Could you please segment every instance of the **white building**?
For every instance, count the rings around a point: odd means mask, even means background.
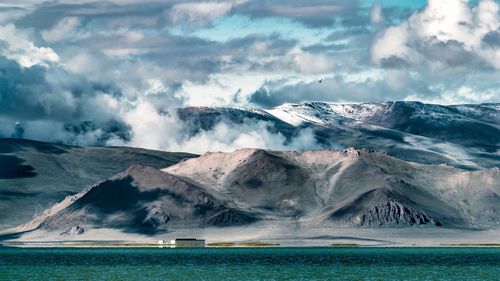
[[[158,240],[159,248],[163,248],[163,244],[164,244],[167,242],[163,240]]]

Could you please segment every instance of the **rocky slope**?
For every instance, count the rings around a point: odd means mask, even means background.
[[[107,180],[90,187],[49,210],[24,227],[29,228],[37,228],[52,231],[60,231],[64,234],[70,233],[75,229],[84,229],[89,225],[95,228],[110,228],[119,229],[125,232],[142,233],[154,233],[167,230],[167,226],[174,225],[195,228],[201,228],[209,226],[239,225],[253,222],[257,220],[251,213],[243,211],[235,207],[227,198],[189,181],[147,166],[135,165]]]
[[[76,195],[69,197],[18,229],[19,231],[46,230],[64,234],[81,232],[99,228],[111,228],[130,233],[155,233],[177,229],[198,229],[233,226],[245,226],[260,222],[274,223],[296,221],[329,228],[339,226],[389,228],[422,227],[469,228],[475,229],[496,228],[500,223],[500,169],[495,168],[477,171],[468,171],[445,165],[426,165],[403,161],[380,152],[351,149],[340,151],[327,150],[300,152],[286,151],[271,151],[256,149],[243,149],[230,153],[208,153],[199,157],[182,161],[161,171],[151,167],[135,165],[107,180],[90,187]]]
[[[261,212],[279,216],[283,215],[298,218],[323,218],[360,225],[406,226],[410,225],[427,224],[451,226],[488,226],[498,224],[500,181],[500,172],[498,168],[478,171],[467,171],[444,165],[425,165],[407,162],[389,156],[384,153],[350,149],[343,152],[329,150],[302,152],[273,152],[261,150],[245,149],[230,153],[212,153],[171,166],[164,171],[189,178],[203,185],[212,187],[222,193],[232,197],[238,204]]]
[[[188,153],[174,153],[124,147],[78,147],[54,144],[18,139],[0,139],[0,230],[20,224],[30,219],[36,214],[68,196],[80,192],[83,187],[94,184],[98,181],[106,179],[134,164],[140,164],[160,168],[177,163],[182,159],[196,156]]]

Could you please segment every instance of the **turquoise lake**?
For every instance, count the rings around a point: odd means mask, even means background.
[[[500,248],[365,248],[361,247],[303,248],[133,248],[35,248],[24,249],[0,247],[0,280],[500,280]]]

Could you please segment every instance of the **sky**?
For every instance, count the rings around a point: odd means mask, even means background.
[[[199,145],[187,142],[182,132],[182,125],[171,112],[175,108],[186,106],[232,106],[268,108],[282,104],[310,101],[347,102],[370,102],[406,100],[445,104],[500,102],[500,16],[498,0],[393,0],[377,1],[333,0],[270,0],[185,1],[171,0],[1,0],[0,5],[0,136],[14,136],[79,145],[128,145],[167,150],[188,150]],[[242,141],[242,145],[268,146],[276,141],[252,138],[252,133],[258,132],[260,124],[249,128],[250,137]],[[207,150],[227,146],[211,138],[215,145],[201,148]]]

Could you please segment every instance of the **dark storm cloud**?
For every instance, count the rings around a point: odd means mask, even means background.
[[[454,68],[458,68],[492,70],[492,66],[475,52],[468,50],[464,45],[464,44],[455,40],[450,40],[446,42],[442,42],[437,40],[435,41],[428,41],[414,42],[412,47],[427,60],[432,63],[438,62],[451,70]],[[411,60],[412,58],[407,58],[392,56],[381,60],[381,66],[388,68],[403,68],[414,69],[420,67],[419,65],[415,66]],[[448,70],[442,70],[443,74]]]
[[[16,62],[0,56],[0,119],[12,122],[0,122],[0,126],[5,126],[14,128],[14,134],[18,135],[21,128],[23,135],[32,135],[30,131],[22,125],[28,122],[43,120],[46,124],[61,125],[69,138],[82,134],[87,134],[93,131],[100,130],[100,138],[106,139],[115,136],[123,139],[127,138],[127,126],[105,108],[101,107],[96,99],[100,93],[118,96],[120,92],[112,86],[93,83],[80,76],[72,74],[55,66],[49,67],[35,65],[31,67],[23,68]],[[0,131],[8,132],[8,127]]]
[[[405,68],[409,68],[410,64],[405,60],[402,58],[395,56],[390,56],[392,57],[385,58],[380,62],[381,66],[385,68],[401,69]]]
[[[312,52],[315,53],[321,53],[319,52],[328,53],[342,51],[350,49],[350,48],[351,47],[346,44],[315,44],[302,48],[306,51]]]
[[[85,78],[77,76],[56,67],[51,68],[50,71],[47,67],[35,65],[27,68],[21,68],[16,62],[0,57],[0,114],[27,119],[46,118],[50,117],[59,120],[71,119],[82,115],[81,101],[89,98],[97,91],[108,88],[102,85],[89,83]]]
[[[483,58],[482,60],[475,52],[468,51],[465,47],[464,44],[455,40],[450,40],[446,42],[434,42],[436,43],[424,42],[416,47],[418,51],[425,55],[429,60],[434,61],[439,61],[451,67],[455,67],[464,66],[478,68],[491,68],[488,63],[485,63]]]
[[[486,34],[483,39],[483,43],[484,43],[489,46],[492,47],[500,48],[500,29],[495,30],[497,31],[492,31]]]

